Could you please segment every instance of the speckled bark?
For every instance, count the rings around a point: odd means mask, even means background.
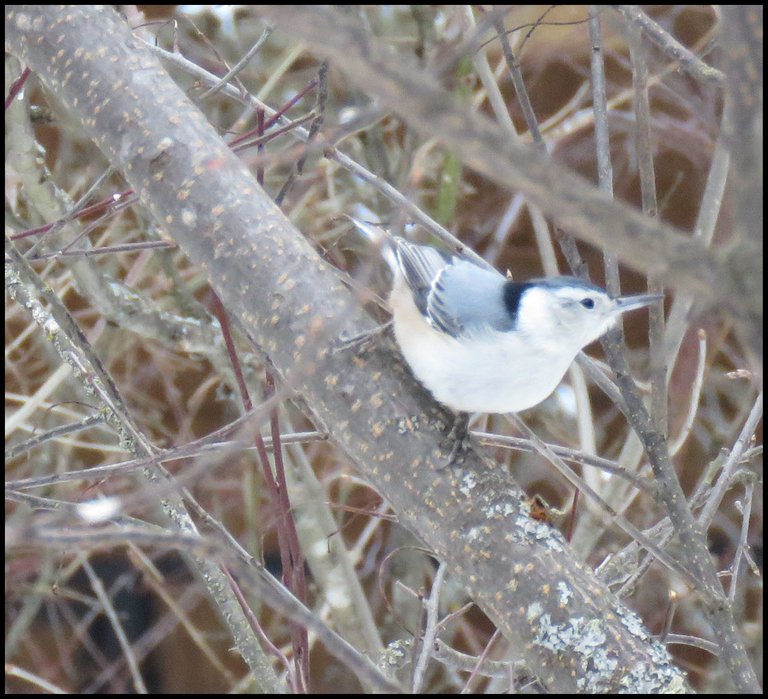
[[[686,690],[685,680],[662,646],[651,640],[641,623],[585,567],[571,557],[563,538],[548,525],[530,520],[522,494],[508,476],[471,454],[461,470],[442,469],[446,454],[439,448],[448,419],[407,375],[391,350],[383,348],[360,355],[330,351],[341,330],[351,334],[371,326],[335,270],[325,263],[258,186],[252,176],[114,11],[87,6],[67,7],[18,6],[6,9],[6,47],[28,64],[134,187],[145,206],[195,263],[204,266],[217,293],[267,355],[277,371],[360,470],[392,504],[402,522],[446,560],[472,596],[502,630],[551,691],[559,692],[650,692]]]

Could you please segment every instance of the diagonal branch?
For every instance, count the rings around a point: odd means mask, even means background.
[[[460,472],[444,470],[446,453],[438,446],[450,420],[405,373],[392,352],[386,346],[356,357],[332,350],[340,332],[352,335],[372,326],[336,270],[325,263],[278,209],[151,54],[112,9],[78,6],[61,10],[39,6],[17,6],[6,9],[6,46],[26,63],[126,177],[156,221],[165,228],[193,262],[205,268],[218,295],[268,357],[278,376],[294,390],[316,422],[328,426],[334,440],[354,461],[363,475],[390,501],[405,526],[424,539],[554,692],[668,691],[687,687],[663,646],[651,638],[633,614],[583,564],[572,557],[562,536],[548,525],[531,519],[523,493],[501,470],[470,453]],[[642,237],[650,232],[649,223],[640,217],[631,220]],[[672,249],[681,244],[690,255],[693,248],[673,235]],[[97,38],[84,48],[83,36]]]

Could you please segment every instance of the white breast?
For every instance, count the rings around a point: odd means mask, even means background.
[[[395,336],[402,353],[417,379],[426,387],[439,402],[456,411],[494,413],[517,412],[536,405],[552,393],[574,359],[576,352],[563,354],[563,347],[532,347],[524,329],[513,334],[487,330],[459,340],[432,328],[415,306],[411,293],[401,279],[397,278],[390,299],[393,315]]]

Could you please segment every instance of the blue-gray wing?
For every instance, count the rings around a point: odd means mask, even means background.
[[[515,325],[504,301],[504,290],[507,280],[498,272],[481,268],[473,263],[426,246],[415,245],[401,239],[396,239],[397,259],[404,278],[412,292],[415,304],[432,326],[441,331],[454,337],[471,334],[488,328],[500,331],[510,330]]]

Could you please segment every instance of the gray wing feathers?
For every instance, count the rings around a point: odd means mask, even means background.
[[[405,280],[412,293],[417,307],[426,317],[427,313],[427,300],[434,281],[451,260],[450,256],[431,247],[416,245],[410,243],[401,238],[395,238],[397,262]]]
[[[510,330],[513,326],[513,321],[504,305],[503,296],[505,278],[496,271],[486,270],[468,261],[448,255],[430,247],[414,245],[398,238],[397,243],[397,258],[405,280],[412,292],[416,305],[434,328],[454,337],[470,334],[485,329],[501,331]]]

